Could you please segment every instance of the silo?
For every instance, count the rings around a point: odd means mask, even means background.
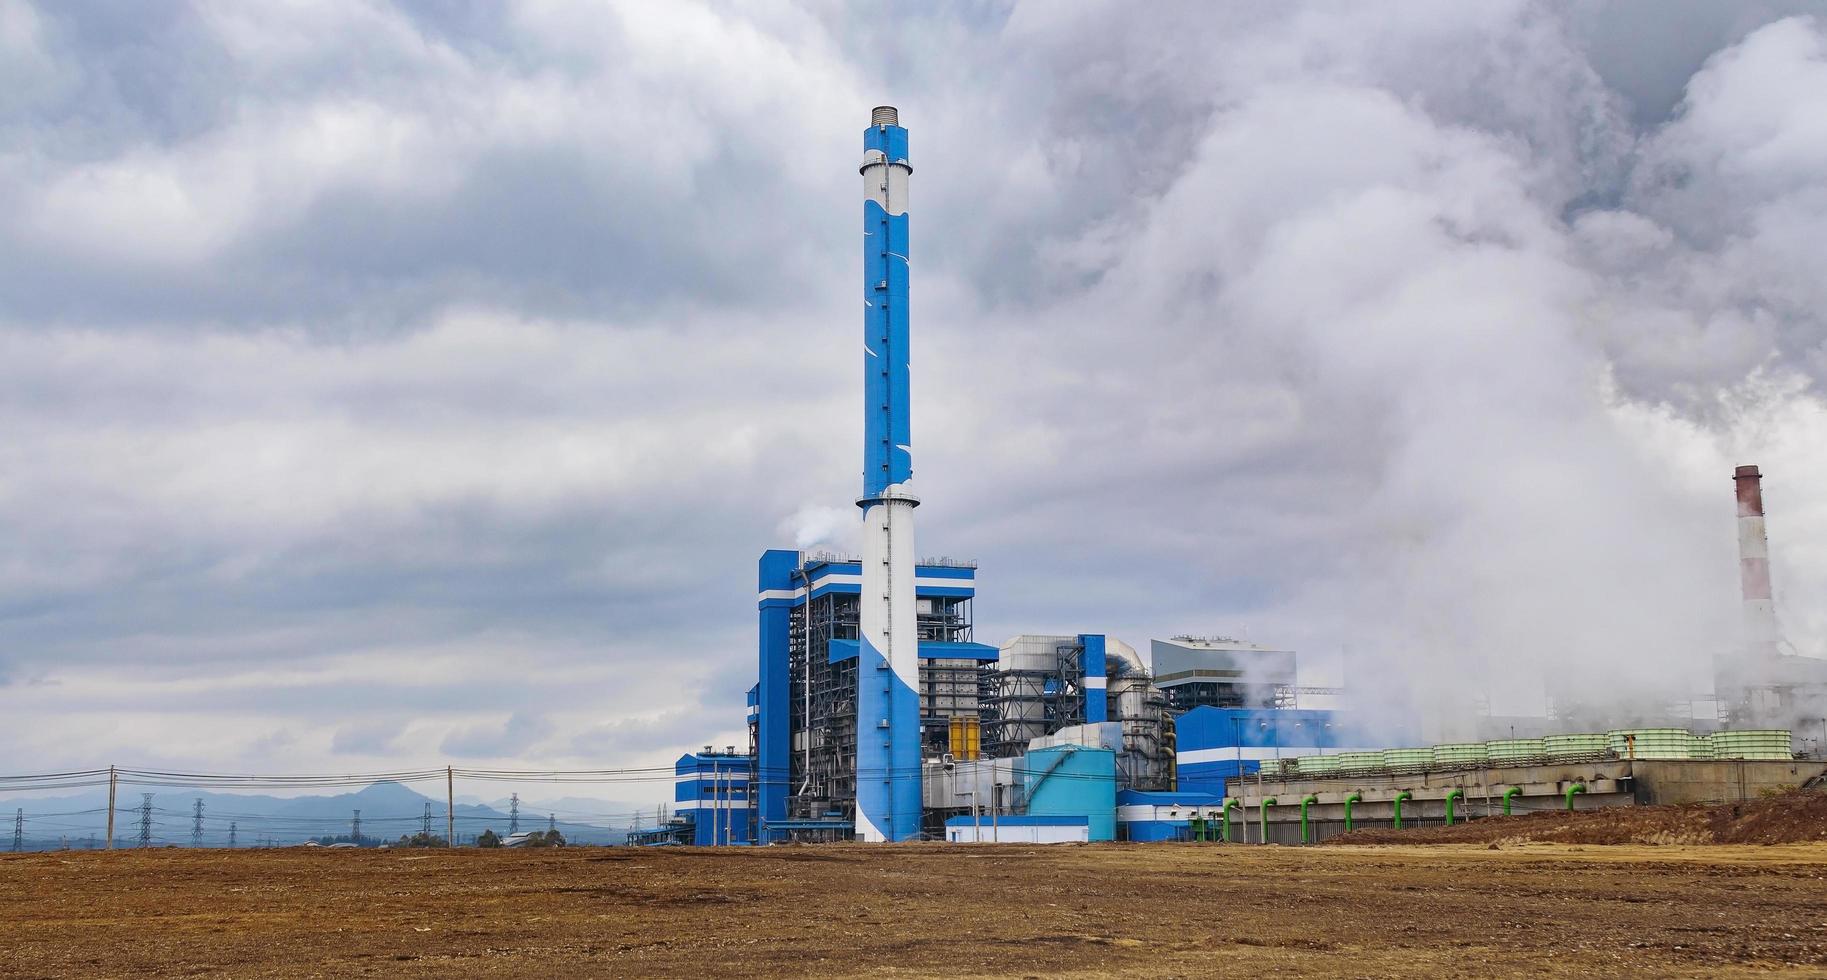
[[[1709,738],[1714,757],[1720,759],[1764,760],[1788,760],[1793,758],[1792,732],[1785,730],[1742,730],[1715,732]]]
[[[1603,733],[1572,733],[1546,736],[1542,740],[1544,752],[1550,761],[1562,761],[1586,759],[1604,756],[1608,750],[1607,736]]]
[[[1607,733],[1607,748],[1620,757],[1649,760],[1677,760],[1694,758],[1695,736],[1683,729],[1664,728],[1615,729]]]
[[[1484,742],[1488,763],[1493,766],[1506,765],[1525,765],[1541,760],[1546,754],[1545,744],[1542,739],[1503,739]]]

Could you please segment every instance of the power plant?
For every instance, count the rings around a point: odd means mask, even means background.
[[[946,841],[1197,840],[1307,843],[1375,821],[1398,827],[1544,809],[1742,798],[1748,788],[1788,786],[1827,770],[1827,662],[1784,651],[1773,602],[1760,470],[1741,465],[1735,475],[1745,641],[1715,661],[1715,718],[1668,712],[1650,726],[1607,707],[1564,701],[1546,716],[1488,724],[1475,741],[1422,745],[1419,726],[1351,712],[1343,689],[1301,686],[1297,653],[1222,636],[1177,635],[1150,641],[1148,656],[1104,633],[1021,635],[992,646],[974,636],[975,562],[915,556],[911,413],[909,140],[895,107],[875,108],[862,140],[864,433],[860,555],[767,550],[758,561],[758,679],[747,698],[749,745],[687,754],[675,766],[675,812],[662,826],[630,835],[630,844],[732,845],[809,841]]]

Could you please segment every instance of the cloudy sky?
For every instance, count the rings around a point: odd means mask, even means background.
[[[736,742],[754,666],[754,559],[767,546],[848,548],[860,481],[859,141],[873,104],[896,103],[912,134],[916,448],[921,552],[980,560],[979,640],[1037,631],[1104,631],[1142,647],[1151,635],[1224,632],[1299,648],[1308,679],[1437,705],[1539,710],[1548,673],[1584,689],[1706,690],[1706,659],[1731,643],[1737,617],[1731,466],[1765,468],[1780,615],[1798,652],[1827,654],[1827,275],[1827,4],[1794,2],[1436,3],[1283,5],[955,2],[863,15],[843,3],[0,2],[0,660],[0,741],[16,772],[120,763],[225,771],[350,771],[411,765],[640,766],[706,742]]]

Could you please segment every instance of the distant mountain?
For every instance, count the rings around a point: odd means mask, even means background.
[[[445,800],[387,780],[348,793],[291,797],[154,788],[148,839],[153,846],[190,845],[196,821],[195,801],[203,801],[202,843],[209,847],[227,846],[232,824],[236,846],[289,845],[313,838],[351,834],[357,809],[363,838],[388,841],[419,832],[428,818],[433,833],[443,837],[446,827]],[[26,796],[0,800],[0,850],[10,846],[10,819],[16,810],[23,810],[26,850],[56,849],[63,842],[74,848],[106,843],[107,794],[105,789],[58,797]],[[569,842],[584,844],[623,844],[629,819],[616,817],[632,808],[606,801],[570,798],[562,808],[553,801],[521,804],[521,830],[546,829],[548,813],[558,812],[557,828]],[[458,804],[453,815],[458,842],[467,842],[487,828],[505,836],[511,822],[505,807]],[[133,847],[139,842],[141,787],[123,787],[116,798],[115,847]]]

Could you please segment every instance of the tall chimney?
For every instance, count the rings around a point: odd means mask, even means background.
[[[921,753],[913,514],[918,501],[912,493],[909,343],[908,135],[894,107],[876,107],[864,135],[863,180],[865,434],[862,507],[864,522],[857,672],[856,834],[865,841],[898,841],[918,837],[922,819]]]
[[[1777,631],[1772,593],[1764,510],[1761,489],[1761,475],[1756,465],[1742,465],[1735,468],[1735,477],[1744,637],[1746,652],[1754,658],[1774,658],[1777,654]]]

